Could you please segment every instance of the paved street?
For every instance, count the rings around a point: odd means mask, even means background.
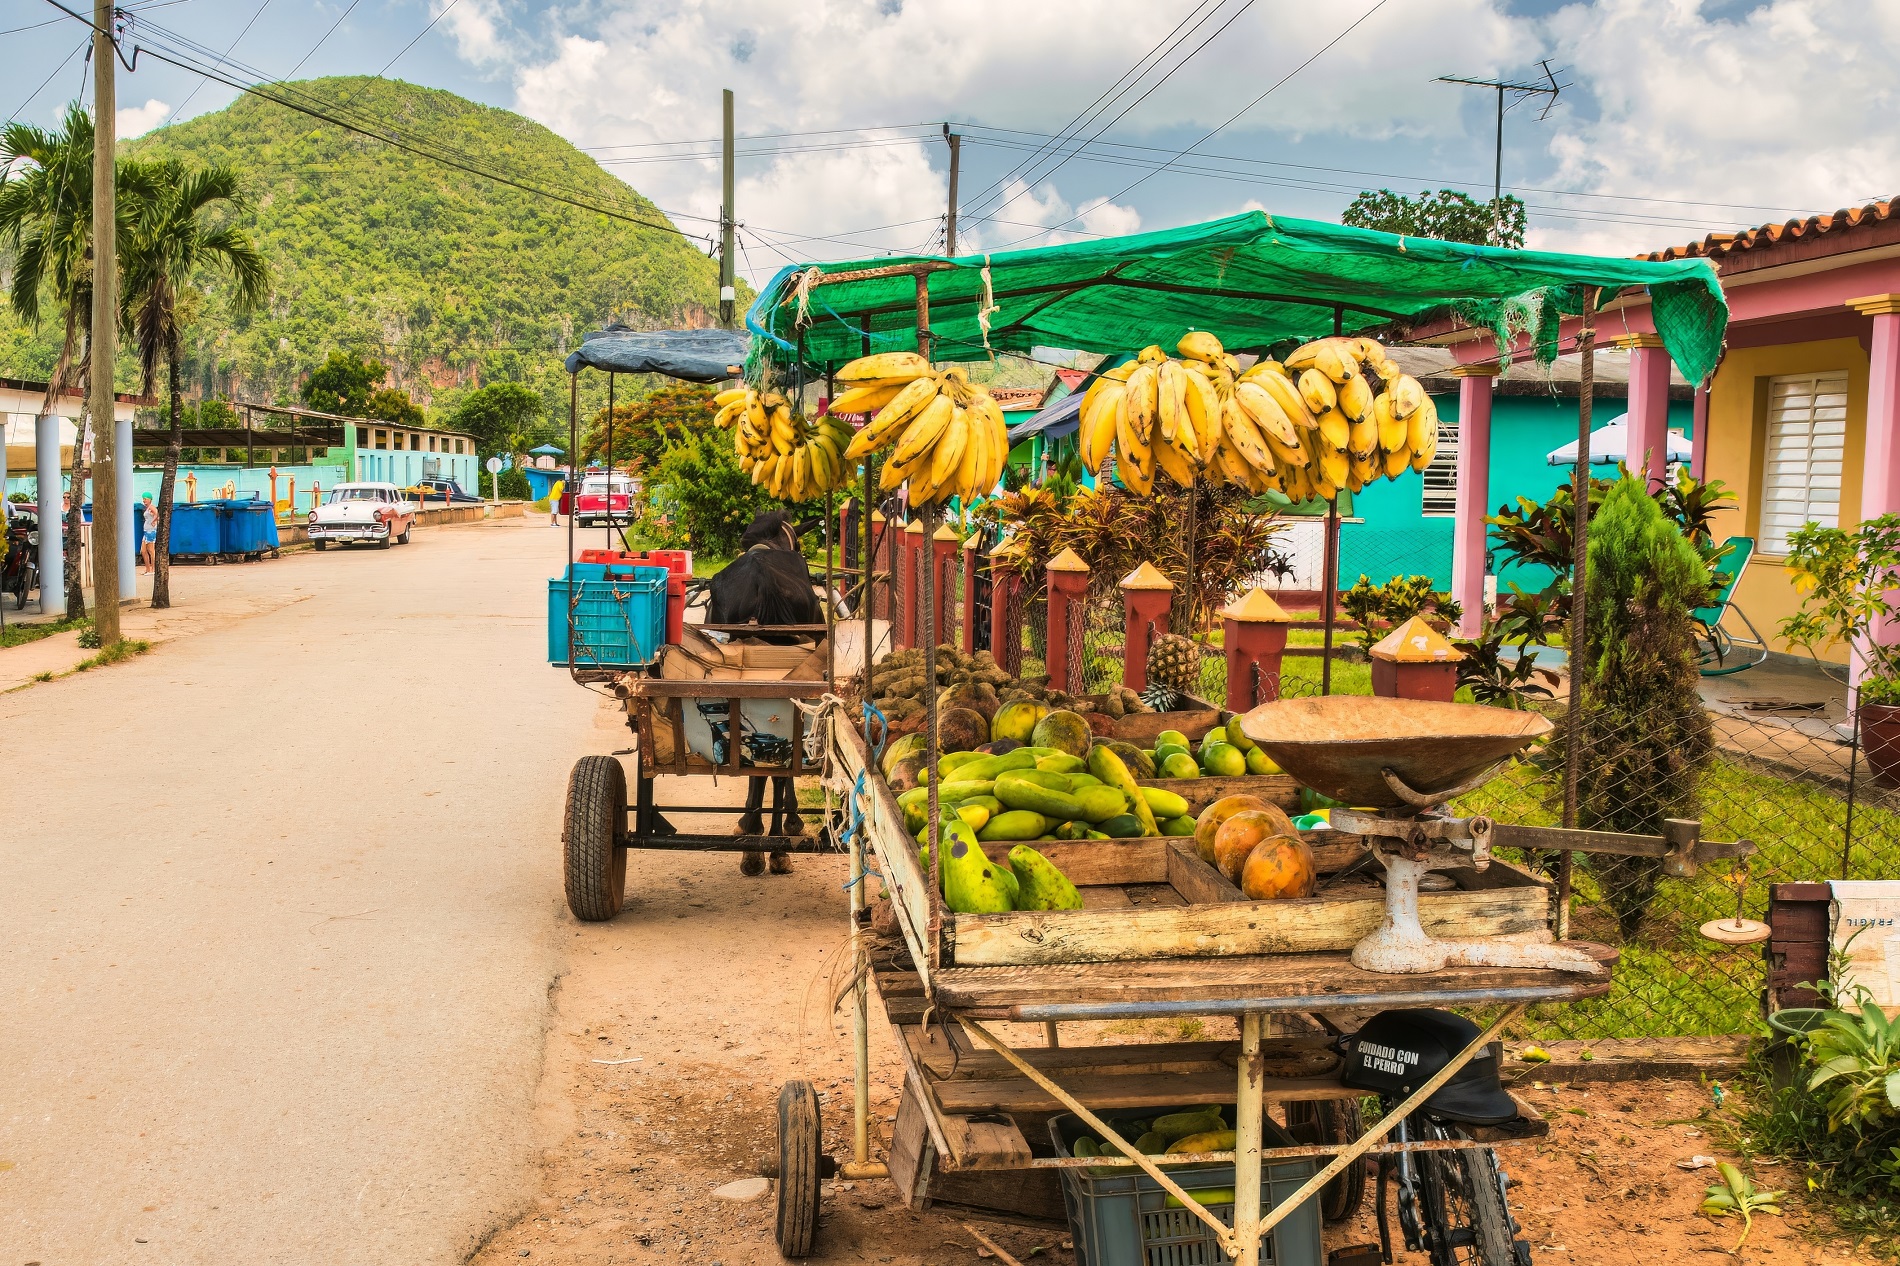
[[[565,537],[530,519],[420,531],[408,548],[292,555],[268,564],[175,572],[182,613],[223,602],[232,618],[206,621],[126,664],[0,694],[0,822],[0,1264],[460,1262],[487,1231],[518,1214],[534,1168],[532,1111],[561,938],[574,936],[558,882],[560,793],[575,755],[614,746],[590,697],[543,664],[545,588]]]

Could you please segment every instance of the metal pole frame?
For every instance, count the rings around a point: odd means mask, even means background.
[[[1564,827],[1574,828],[1578,825],[1583,716],[1583,684],[1578,664],[1584,648],[1587,627],[1586,596],[1588,578],[1587,537],[1591,475],[1590,437],[1593,409],[1596,290],[1592,288],[1584,292],[1581,323],[1576,339],[1580,362],[1578,444],[1577,460],[1573,472],[1573,567],[1567,653],[1568,677],[1564,785]],[[1569,940],[1574,854],[1566,851],[1560,854],[1556,895],[1557,909],[1556,939]]]
[[[615,406],[615,387],[616,373],[608,371],[608,397],[605,436],[605,448],[607,523],[606,533],[609,549],[614,548],[613,541],[614,528],[613,491],[614,460],[613,451],[613,434]]]

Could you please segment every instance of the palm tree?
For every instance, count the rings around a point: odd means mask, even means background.
[[[81,355],[92,312],[92,166],[94,138],[93,121],[78,102],[73,102],[56,132],[13,121],[0,129],[0,244],[13,256],[8,298],[18,318],[35,327],[43,316],[42,295],[49,296],[60,312],[64,332],[42,411],[50,412],[55,401],[77,383],[90,393],[87,357]],[[68,616],[83,616],[85,608],[79,568],[79,542],[85,480],[86,412],[81,412],[74,444],[71,509],[65,528],[66,589]],[[151,165],[124,160],[115,167],[120,242],[155,189],[149,177]],[[41,490],[42,522],[60,494],[58,488]]]
[[[134,221],[121,253],[124,273],[122,324],[138,347],[144,395],[150,395],[161,357],[166,365],[170,427],[159,496],[152,607],[169,607],[169,542],[176,475],[182,443],[180,386],[181,298],[202,268],[225,271],[234,283],[227,304],[234,314],[254,309],[268,293],[269,274],[264,259],[242,228],[213,223],[207,213],[219,202],[238,212],[251,209],[236,170],[222,164],[193,170],[175,159],[148,165],[155,193]]]

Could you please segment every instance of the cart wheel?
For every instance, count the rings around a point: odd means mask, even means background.
[[[611,756],[594,755],[581,758],[571,772],[563,834],[566,896],[571,913],[582,921],[607,921],[622,909],[625,887],[627,790],[624,771],[618,759]]]
[[[820,1112],[816,1092],[810,1082],[799,1080],[785,1083],[778,1098],[778,1182],[776,1224],[777,1238],[782,1256],[794,1258],[808,1257],[813,1251],[820,1210],[820,1184],[824,1169]]]
[[[1351,1143],[1364,1132],[1358,1102],[1347,1100],[1324,1101],[1291,1101],[1286,1106],[1288,1132],[1305,1143]],[[1321,1189],[1319,1205],[1324,1222],[1330,1225],[1350,1220],[1357,1215],[1363,1201],[1366,1174],[1363,1164],[1350,1165]]]

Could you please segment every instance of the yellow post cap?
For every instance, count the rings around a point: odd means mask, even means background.
[[[960,541],[958,534],[946,524],[941,524],[933,535],[933,540],[942,541]]]
[[[1414,616],[1400,625],[1371,648],[1370,655],[1374,658],[1395,663],[1449,663],[1461,661],[1465,656],[1421,616]]]
[[[1120,587],[1126,590],[1171,590],[1175,587],[1162,573],[1148,562],[1144,561],[1133,571],[1121,580]]]
[[[1066,547],[1047,563],[1047,571],[1088,572],[1091,568],[1070,547]]]
[[[1231,604],[1220,613],[1224,618],[1243,623],[1263,622],[1282,623],[1291,623],[1293,619],[1275,600],[1262,589],[1255,587],[1242,597]]]
[[[989,552],[989,557],[994,558],[1012,557],[1021,552],[1020,543],[1016,537],[1008,537],[1003,540]]]
[[[913,519],[904,529],[906,533],[922,535],[923,530],[921,520]]]

